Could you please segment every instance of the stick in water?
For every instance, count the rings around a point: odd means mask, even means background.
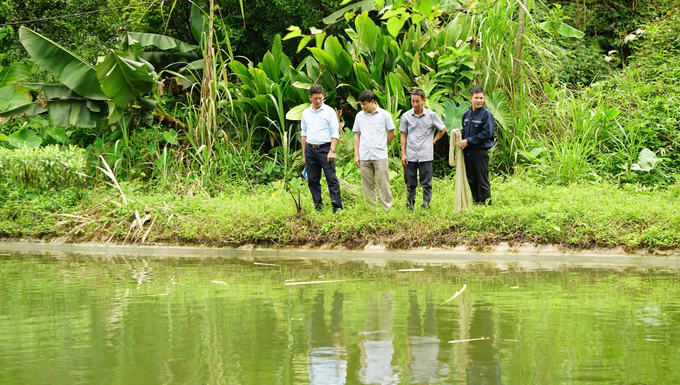
[[[437,306],[438,307],[443,305],[454,299],[462,293],[466,288],[466,284],[464,284],[461,290],[457,292],[450,298]]]
[[[481,337],[479,338],[466,339],[460,340],[448,341],[448,343],[453,343],[468,342],[486,340],[491,339],[488,337]]]
[[[329,283],[344,282],[349,280],[329,280],[327,281],[320,281],[300,282],[291,282],[285,283],[286,286],[293,285],[315,284],[325,283]]]

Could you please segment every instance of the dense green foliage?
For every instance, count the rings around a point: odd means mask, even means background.
[[[358,169],[353,165],[350,127],[358,108],[355,98],[362,89],[375,89],[381,106],[391,112],[398,125],[401,113],[409,109],[408,91],[422,87],[428,95],[427,106],[441,114],[449,128],[457,128],[471,85],[482,85],[487,91],[487,107],[496,115],[496,144],[491,154],[492,172],[505,179],[518,172],[521,181],[549,185],[598,182],[609,188],[635,186],[659,188],[659,194],[677,184],[680,161],[680,63],[678,59],[680,9],[674,0],[653,2],[529,3],[524,33],[518,39],[520,2],[492,1],[463,5],[453,0],[404,2],[400,0],[360,1],[347,5],[327,0],[244,4],[245,27],[239,1],[216,2],[212,20],[208,1],[196,3],[200,8],[181,1],[40,23],[0,36],[4,57],[0,63],[0,145],[11,151],[22,143],[76,145],[85,150],[87,173],[93,181],[144,187],[147,194],[204,194],[216,198],[237,186],[244,191],[274,191],[276,196],[306,196],[298,175],[302,168],[299,139],[299,113],[306,107],[308,86],[319,82],[327,91],[327,103],[340,111],[344,129],[336,163],[349,200],[361,211],[360,199],[349,193],[359,181]],[[0,21],[51,16],[56,10],[40,0],[29,10],[13,3],[0,12]],[[61,0],[67,12],[137,3],[133,1],[92,1],[81,3]],[[435,172],[445,185],[452,172],[444,163],[449,144],[444,141],[436,148]],[[392,176],[401,174],[396,140],[390,148]],[[528,238],[543,242],[563,242],[569,235],[560,233],[553,237]],[[570,245],[600,245],[599,241],[579,236]],[[32,58],[28,63],[15,61],[24,57],[18,38]],[[347,235],[323,240],[333,243],[345,243]],[[657,245],[637,239],[631,247]],[[24,232],[15,228],[4,233],[13,237]],[[255,242],[264,241],[255,234],[243,239]],[[523,223],[516,232],[528,235]],[[629,245],[620,239],[613,244]]]

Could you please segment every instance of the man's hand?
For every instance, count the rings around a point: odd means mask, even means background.
[[[408,159],[406,155],[407,154],[403,154],[401,158],[401,160],[402,166],[406,167],[408,164]]]
[[[356,156],[355,157],[354,162],[357,167],[360,167],[361,166],[361,162],[359,156],[354,155]]]
[[[327,155],[327,162],[330,163],[334,161],[335,157],[335,152],[330,150],[329,151]]]
[[[466,138],[458,143],[458,147],[462,150],[466,148],[468,145],[468,141]]]

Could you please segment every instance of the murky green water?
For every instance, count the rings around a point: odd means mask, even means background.
[[[680,281],[677,271],[622,269],[584,269],[564,267],[551,270],[532,269],[531,263],[520,267],[473,264],[463,268],[445,264],[374,263],[325,260],[263,260],[204,257],[191,259],[118,256],[20,256],[0,255],[0,384],[391,384],[402,383],[533,384],[581,384],[592,383],[669,384],[680,383]],[[296,282],[342,280],[343,282],[289,285]],[[439,307],[465,285],[466,289],[455,299]],[[424,271],[398,271],[416,268]]]

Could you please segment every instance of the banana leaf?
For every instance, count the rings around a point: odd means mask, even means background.
[[[100,83],[104,92],[116,106],[123,108],[143,95],[153,90],[156,84],[155,77],[155,73],[151,72],[145,63],[128,59],[112,50],[102,63],[98,64],[96,73]]]
[[[0,70],[0,88],[6,87],[23,80],[29,76],[30,72],[30,67],[28,64],[21,62],[14,62],[7,67]]]
[[[51,73],[56,77],[65,85],[84,97],[97,100],[106,100],[107,97],[100,87],[95,68],[56,43],[33,31],[25,27],[19,28],[19,36],[22,43],[32,58],[36,62],[44,69]]]

